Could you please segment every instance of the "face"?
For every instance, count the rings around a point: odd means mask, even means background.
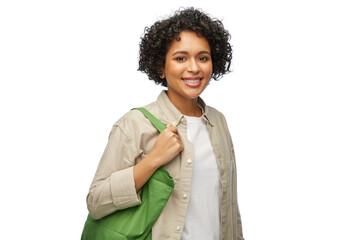
[[[187,31],[182,31],[179,36],[180,40],[173,40],[166,55],[165,64],[162,77],[166,77],[168,88],[168,94],[169,98],[175,105],[180,104],[184,104],[190,100],[196,100],[207,86],[211,78],[212,72],[212,63],[210,46],[207,40],[203,37],[199,37],[196,33]]]

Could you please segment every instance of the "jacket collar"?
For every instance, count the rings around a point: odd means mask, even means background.
[[[166,92],[167,91],[163,90],[158,97],[157,102],[161,110],[164,114],[169,123],[175,124],[177,126],[180,122],[181,120],[184,116],[173,104],[168,97]],[[209,118],[208,108],[203,100],[199,97],[198,99],[198,103],[202,109],[203,113],[202,118],[208,123],[212,126],[213,126]]]

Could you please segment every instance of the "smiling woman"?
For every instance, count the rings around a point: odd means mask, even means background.
[[[178,39],[174,39],[166,55],[165,66],[161,78],[166,79],[168,88],[168,96],[170,100],[184,115],[200,117],[203,113],[197,104],[197,98],[207,86],[211,78],[212,72],[212,67],[211,50],[207,40],[194,32],[184,31],[179,34]]]
[[[182,31],[188,31],[206,39],[210,47],[213,66],[212,77],[215,80],[220,79],[225,74],[229,72],[232,58],[232,49],[229,42],[230,38],[230,34],[223,26],[222,22],[216,19],[212,19],[201,11],[190,8],[177,12],[170,18],[155,23],[150,27],[145,29],[145,33],[140,44],[139,63],[139,70],[147,74],[150,80],[154,80],[158,84],[165,86],[167,86],[167,81],[159,77],[162,75],[162,68],[165,64],[165,59],[168,51],[174,40],[180,40],[179,35]]]
[[[207,87],[211,78],[217,79],[229,71],[231,61],[232,51],[229,41],[230,36],[219,20],[213,19],[201,11],[191,8],[178,11],[172,17],[158,22],[147,28],[140,44],[139,70],[146,73],[156,83],[167,87],[167,91],[162,91],[156,102],[150,104],[144,107],[168,126],[159,134],[139,111],[131,111],[115,123],[110,135],[108,144],[98,167],[87,198],[88,209],[93,218],[100,219],[118,210],[130,208],[141,204],[140,191],[158,168],[163,167],[174,179],[175,185],[167,203],[152,229],[152,239],[179,239],[184,240],[197,239],[220,240],[218,239],[236,240],[243,239],[242,226],[237,201],[237,192],[236,165],[233,146],[225,118],[219,111],[205,104],[200,95]]]

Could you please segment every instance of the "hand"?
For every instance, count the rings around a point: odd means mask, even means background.
[[[160,133],[150,153],[142,160],[134,166],[134,178],[136,191],[139,191],[157,169],[163,165],[169,162],[177,156],[184,148],[179,136],[177,133],[177,128],[169,124],[165,130]]]
[[[159,167],[169,162],[177,156],[184,148],[179,136],[177,127],[173,126],[170,124],[168,124],[166,129],[160,133],[156,141],[152,150],[149,154],[154,160],[158,166]]]

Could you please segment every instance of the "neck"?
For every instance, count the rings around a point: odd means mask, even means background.
[[[201,117],[202,115],[202,111],[200,107],[198,105],[198,97],[193,99],[179,99],[174,95],[168,93],[170,92],[167,92],[167,94],[170,100],[179,111],[183,114],[187,116],[197,117]]]

